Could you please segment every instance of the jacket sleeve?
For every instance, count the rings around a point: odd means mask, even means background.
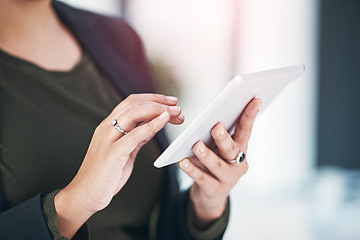
[[[229,219],[230,207],[229,200],[228,200],[226,208],[221,217],[219,218],[211,224],[208,228],[204,230],[200,230],[196,229],[193,223],[193,215],[194,213],[193,204],[189,196],[188,198],[186,208],[186,220],[187,228],[189,231],[191,237],[196,240],[201,240],[210,239],[208,240],[217,239],[221,239],[227,227]]]
[[[162,239],[191,240],[220,240],[222,239],[228,223],[229,217],[229,202],[223,215],[218,219],[207,229],[203,231],[198,230],[193,226],[192,221],[192,204],[189,197],[189,191],[179,193],[177,196],[176,196],[164,203],[160,213],[158,224],[157,239],[164,240]]]
[[[30,240],[51,240],[52,238],[47,226],[42,209],[41,200],[42,195],[40,194],[14,207],[4,211],[4,201],[2,196],[0,192],[0,204],[2,208],[0,211],[0,239],[5,240],[21,240],[25,239]]]
[[[46,195],[40,194],[14,207],[4,211],[5,207],[4,200],[0,192],[0,240],[21,240],[25,239],[30,240],[64,240],[68,239],[60,235],[60,232],[56,225],[56,212],[53,201],[55,195],[58,191],[58,190]],[[87,227],[85,223],[75,235],[72,239],[75,240],[85,240],[89,239],[89,235]]]
[[[221,240],[228,224],[229,216],[229,201],[226,209],[222,216],[213,223],[208,229],[201,231],[195,229],[192,223],[192,204],[189,195],[189,191],[179,192],[179,188],[177,178],[177,169],[175,165],[167,166],[166,176],[166,180],[164,188],[165,190],[164,196],[162,204],[157,223],[156,239],[163,240],[171,239],[176,240]]]

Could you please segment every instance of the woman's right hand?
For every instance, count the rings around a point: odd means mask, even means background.
[[[57,193],[54,200],[55,207],[57,214],[57,224],[63,236],[71,239],[77,231],[87,220],[90,216],[106,207],[111,201],[114,195],[118,193],[128,180],[131,174],[136,155],[142,146],[148,141],[169,122],[173,124],[181,124],[184,120],[179,107],[175,106],[177,103],[177,98],[156,94],[135,94],[130,96],[120,103],[112,112],[96,129],[83,162],[78,172],[69,185]],[[116,119],[120,127],[130,133],[125,135],[112,126],[113,119]],[[138,123],[142,123],[139,126],[135,127]]]

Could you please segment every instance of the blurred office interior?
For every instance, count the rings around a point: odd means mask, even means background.
[[[351,240],[360,239],[360,120],[360,21],[360,1],[348,0],[183,0],[170,1],[162,0],[92,0],[65,0],[69,4],[108,15],[122,16],[141,36],[161,93],[177,95],[186,119],[184,126],[178,127],[168,126],[169,137],[174,139],[235,73],[244,73],[302,63],[306,65],[306,71],[300,78],[286,88],[256,120],[247,155],[251,169],[241,179],[231,194],[231,218],[224,240],[244,239],[259,240],[265,239],[318,240]],[[179,173],[183,189],[192,184],[190,179]]]

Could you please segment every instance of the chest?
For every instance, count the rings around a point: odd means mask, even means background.
[[[46,193],[66,186],[75,175],[83,159],[95,128],[123,98],[114,89],[110,82],[101,75],[87,59],[70,72],[63,73],[57,72],[47,72],[26,63],[15,71],[10,66],[0,69],[0,165],[0,187],[3,192],[8,203],[14,205],[40,192]]]

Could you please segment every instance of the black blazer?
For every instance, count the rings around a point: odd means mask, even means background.
[[[93,13],[72,8],[60,2],[53,2],[53,6],[64,24],[68,27],[82,47],[93,59],[99,68],[114,84],[120,93],[125,97],[133,93],[151,92],[155,92],[154,85],[139,37],[122,19],[118,18],[101,16]],[[7,210],[6,204],[0,191],[0,240],[6,240],[26,239],[47,240],[53,239],[52,238],[43,215],[40,199],[42,195],[41,193],[17,206]],[[187,199],[187,192],[180,193],[178,183],[176,177],[176,166],[168,166],[166,172],[166,179],[165,194],[160,213],[158,222],[157,239],[177,239],[182,240],[191,239],[187,231],[185,220],[185,211]],[[160,131],[155,137],[164,150],[168,144],[164,131]]]

